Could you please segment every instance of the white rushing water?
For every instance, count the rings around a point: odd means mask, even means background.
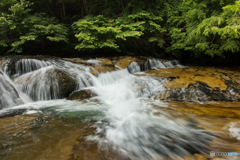
[[[160,109],[163,107],[169,107],[167,103],[152,99],[153,95],[166,92],[163,86],[166,80],[162,79],[155,79],[151,77],[140,77],[129,74],[140,71],[139,65],[133,62],[128,68],[112,72],[101,73],[96,77],[89,73],[87,67],[60,60],[42,62],[47,65],[38,65],[38,67],[25,69],[22,65],[17,77],[11,85],[16,88],[18,94],[23,95],[22,91],[29,96],[29,101],[21,102],[22,98],[19,95],[19,100],[11,104],[8,101],[3,103],[5,109],[0,110],[0,115],[12,111],[21,109],[25,110],[24,114],[48,114],[80,118],[84,120],[95,120],[96,134],[87,136],[86,140],[99,142],[99,149],[112,150],[121,157],[133,159],[157,159],[167,157],[175,158],[196,153],[205,153],[207,149],[212,136],[203,130],[192,126],[185,121],[169,115]],[[58,81],[54,82],[50,87],[46,73],[53,69],[58,69],[65,72],[78,80],[78,86],[76,90],[84,88],[90,89],[98,95],[92,99],[98,101],[91,101],[91,99],[86,103],[79,101],[70,101],[63,99],[58,99]],[[163,63],[151,61],[154,65],[150,63],[152,67],[164,67]],[[0,80],[2,84],[8,84],[7,80],[3,78],[4,76],[0,74]],[[30,60],[24,60],[23,64],[30,63]],[[50,89],[54,91],[54,95],[52,98]],[[5,88],[1,85],[0,89]],[[33,102],[34,99],[38,102]]]

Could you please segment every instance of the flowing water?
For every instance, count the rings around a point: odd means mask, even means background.
[[[207,155],[211,148],[211,141],[216,138],[215,134],[200,127],[183,117],[173,114],[165,109],[172,105],[152,98],[155,94],[164,93],[165,89],[162,85],[168,80],[163,78],[156,78],[148,76],[136,76],[131,73],[141,72],[140,67],[137,63],[132,63],[128,68],[106,73],[100,73],[97,78],[89,72],[89,67],[61,60],[53,60],[43,61],[30,59],[26,59],[17,62],[15,66],[15,73],[10,73],[7,64],[3,64],[0,73],[1,106],[0,115],[6,117],[12,114],[22,114],[16,119],[6,118],[0,119],[0,125],[4,119],[9,119],[11,125],[7,126],[3,125],[0,134],[0,155],[1,159],[70,159],[106,159],[114,158],[119,159],[175,159],[196,154],[200,154]],[[64,99],[59,99],[59,83],[56,79],[50,80],[47,74],[53,69],[61,70],[77,80],[77,85],[75,90],[88,89],[97,94],[96,96],[84,101],[72,101]],[[169,68],[179,64],[176,62],[163,62],[155,60],[149,60],[149,65],[145,65],[147,71],[149,68]],[[234,136],[239,138],[235,130],[231,129]],[[21,123],[21,118],[26,120]],[[99,62],[91,60],[91,62],[97,63]]]

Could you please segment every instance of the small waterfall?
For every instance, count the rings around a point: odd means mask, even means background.
[[[0,105],[12,106],[21,104],[21,95],[24,95],[20,91],[24,92],[35,101],[40,101],[25,104],[20,106],[11,107],[17,109],[22,108],[37,112],[39,111],[44,115],[48,107],[47,114],[52,114],[62,116],[66,115],[88,120],[95,122],[96,132],[92,135],[85,137],[87,141],[93,141],[97,142],[100,149],[112,150],[117,153],[124,159],[158,159],[178,158],[195,153],[206,153],[212,137],[209,133],[203,130],[189,124],[183,120],[177,120],[159,108],[164,107],[168,107],[167,103],[162,102],[153,99],[154,95],[166,92],[164,87],[165,79],[157,79],[146,76],[141,77],[131,74],[141,71],[137,62],[132,62],[128,68],[112,72],[100,73],[98,77],[93,76],[89,71],[89,68],[84,66],[75,64],[61,60],[48,60],[46,66],[33,70],[18,76],[14,79],[14,83],[5,78],[5,73],[0,74],[0,94],[4,92],[6,99],[12,100],[16,99],[20,101],[10,101],[15,103],[10,105],[10,102],[1,102]],[[53,100],[60,98],[60,82],[63,78],[57,78],[57,74],[66,74],[76,81],[77,85],[73,90],[81,89],[86,87],[96,93],[96,96],[91,99],[99,101],[93,102],[84,101]],[[170,67],[172,65],[167,65],[159,60],[149,60],[148,69]],[[174,66],[178,62],[169,62]],[[11,90],[7,89],[11,84],[13,84]],[[51,100],[44,102],[39,100]]]
[[[0,71],[0,98],[1,96],[0,103],[0,109],[5,108],[6,108],[18,105],[23,104],[23,102],[19,96],[18,92],[17,91],[12,84],[8,81],[7,80],[3,74],[1,70]]]
[[[22,99],[24,103],[29,102],[33,100],[36,101],[56,99],[62,98],[59,88],[59,81],[63,81],[58,78],[58,77],[56,72],[67,75],[71,77],[76,80],[76,86],[74,90],[78,90],[82,88],[88,87],[93,85],[91,76],[88,75],[91,73],[87,73],[88,67],[71,63],[63,60],[57,59],[44,60],[30,59],[21,59],[14,63],[11,63],[11,60],[7,59],[1,63],[1,68],[5,71],[2,71],[7,79],[11,82],[13,87],[17,91],[19,95]],[[13,83],[10,78],[11,72],[15,74],[11,77],[14,81]],[[13,99],[17,96],[12,95]],[[11,106],[17,104],[17,103],[10,105]]]
[[[111,72],[101,73],[99,74],[98,78],[97,78],[100,83],[96,82],[94,83],[97,84],[106,85],[111,84],[124,77],[128,75],[129,75],[129,73],[127,69],[124,69],[120,70]]]
[[[39,60],[37,59],[25,58],[14,62],[16,63],[9,66],[12,61],[8,59],[1,62],[1,67],[5,76],[1,75],[1,79],[2,83],[7,83],[3,79],[4,76],[11,86],[15,89],[18,96],[22,101],[21,103],[25,103],[29,102],[33,100],[35,101],[57,99],[61,98],[61,90],[59,90],[59,80],[56,75],[54,71],[65,73],[74,79],[76,79],[76,86],[74,90],[78,90],[95,85],[99,86],[113,84],[118,80],[129,75],[129,73],[133,74],[141,71],[140,65],[136,62],[132,62],[127,68],[112,72],[102,73],[99,74],[98,78],[94,77],[89,71],[89,67],[73,63],[59,59]],[[157,68],[166,68],[172,67],[179,64],[179,62],[175,60],[167,62],[162,62],[156,59],[151,59],[145,63],[145,70]],[[13,71],[15,74],[11,77],[14,79],[14,83],[7,74],[9,70],[10,71],[9,67],[15,66]],[[141,91],[142,96],[147,93],[145,91],[151,83],[149,82],[141,85],[145,87],[145,89]],[[99,63],[99,60],[88,60],[88,63]],[[8,106],[17,105],[18,102],[13,104],[9,104]],[[13,99],[15,99],[17,95],[12,94]],[[10,96],[11,92],[7,95]],[[6,84],[5,89],[6,91]]]
[[[160,60],[154,59],[150,59],[149,61],[150,67],[151,69],[162,68],[166,68],[166,67]]]
[[[169,62],[163,62],[163,63],[166,67],[167,68],[173,68],[175,66],[170,62],[172,61],[167,61]]]
[[[135,88],[134,91],[136,93],[137,97],[143,97],[148,98],[152,97],[156,94],[160,93],[164,94],[165,93],[165,89],[163,85],[166,81],[166,79],[160,79],[156,80],[148,77],[138,77],[137,79],[136,77],[132,83],[132,86]]]
[[[161,60],[155,59],[150,59],[149,61],[145,62],[144,69],[146,71],[150,70],[150,69],[165,68],[172,68],[176,66],[178,66],[182,68],[185,66],[181,65],[180,64],[178,60],[174,60],[163,62]]]
[[[131,61],[131,63],[127,68],[129,72],[129,73],[133,74],[141,71],[141,69],[138,63],[133,61],[132,63]]]
[[[17,84],[18,89],[19,89],[31,97],[34,101],[47,100],[63,98],[61,94],[60,93],[61,91],[60,80],[57,74],[61,72],[61,74],[64,74],[69,76],[76,80],[76,86],[73,90],[78,90],[82,88],[88,87],[93,85],[92,83],[92,79],[86,71],[87,67],[75,64],[61,60],[51,60],[47,62],[48,66],[39,69],[22,75],[14,79],[14,83]]]
[[[48,62],[46,62],[42,60],[32,59],[22,59],[18,61],[15,64],[15,73],[16,73],[13,77],[15,78],[20,75],[30,72],[40,69],[47,66],[52,65]]]
[[[52,66],[48,66],[50,67],[45,67],[35,71],[27,73],[14,79],[14,83],[15,83],[17,88],[25,93],[31,97],[34,101],[49,100],[54,99],[58,99],[59,95],[58,94],[58,88],[57,78],[54,76],[51,75],[54,73],[48,72],[53,69],[55,68]]]
[[[97,135],[92,135],[87,137],[87,140],[98,142],[98,146],[102,149],[112,149],[124,158],[128,159],[156,159],[156,156],[160,158],[173,157],[177,157],[185,155],[191,155],[191,152],[200,152],[205,153],[209,142],[212,136],[200,129],[190,127],[188,124],[183,121],[175,121],[168,117],[164,111],[161,111],[161,116],[154,115],[155,109],[152,107],[157,105],[166,106],[166,105],[153,100],[149,101],[149,98],[153,97],[154,94],[163,93],[165,92],[163,85],[165,81],[164,79],[157,80],[150,77],[139,77],[129,74],[126,69],[121,71],[101,74],[99,78],[95,80],[100,82],[103,85],[97,85],[92,88],[91,89],[98,94],[98,99],[100,99],[103,104],[99,106],[101,110],[103,110],[105,114],[104,118],[96,123],[97,131]],[[168,135],[172,134],[176,139]]]
[[[82,88],[89,87],[93,85],[92,82],[92,80],[88,73],[89,73],[90,68],[82,65],[72,63],[67,61],[61,60],[54,60],[56,61],[51,61],[51,64],[56,68],[61,70],[68,74],[77,79],[78,85],[76,89],[77,90],[81,89]]]
[[[78,86],[77,90],[81,89],[82,88],[89,87],[93,85],[92,82],[92,80],[88,73],[89,73],[89,67],[84,66],[61,60],[57,61],[61,63],[61,65],[57,65],[60,63],[55,63],[56,66],[67,73],[71,75],[78,80]]]

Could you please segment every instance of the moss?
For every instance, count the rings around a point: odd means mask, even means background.
[[[70,94],[71,93],[76,89],[77,85],[77,80],[68,74],[60,70],[56,69],[52,69],[47,72],[46,76],[48,76],[50,80],[49,83],[51,91],[52,96],[53,98],[53,87],[55,80],[57,80],[59,88],[58,87],[59,98],[65,98],[69,96]]]
[[[239,86],[240,80],[238,76],[240,72],[236,71],[205,67],[196,67],[182,68],[176,67],[174,68],[161,69],[155,70],[151,70],[146,73],[146,75],[150,75],[156,77],[167,78],[168,80],[164,85],[167,91],[166,91],[165,95],[160,95],[154,98],[159,98],[163,100],[169,100],[190,101],[196,101],[194,100],[203,101],[207,101],[212,100],[216,101],[235,100],[239,100],[240,98],[239,90],[240,90]]]
[[[138,58],[132,57],[121,57],[119,61],[118,59],[118,62],[116,64],[118,67],[123,68],[123,69],[128,67],[129,66],[131,62],[135,61],[136,63],[137,59]]]

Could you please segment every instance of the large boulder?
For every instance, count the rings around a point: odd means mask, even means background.
[[[155,70],[151,70],[147,72],[147,74],[155,77],[164,78],[168,79],[164,85],[165,89],[165,93],[161,93],[155,96],[156,99],[164,100],[169,101],[169,100],[184,101],[240,101],[240,80],[239,78],[240,72],[217,68],[203,67],[190,67],[188,68],[172,68]]]
[[[65,98],[69,96],[71,92],[72,93],[76,88],[78,83],[77,80],[68,74],[60,70],[56,69],[54,70],[52,70],[48,72],[48,75],[51,76],[52,80],[52,82],[56,79],[58,81],[59,87],[59,98]]]
[[[64,98],[68,97],[70,93],[71,93],[76,89],[78,85],[78,81],[75,78],[61,70],[57,69],[56,69],[52,67],[52,68],[42,71],[44,70],[39,70],[26,74],[25,74],[14,79],[14,83],[18,85],[22,90],[24,92],[28,95],[34,100],[38,101],[39,100],[44,100],[57,99]]]
[[[91,98],[96,96],[98,95],[91,90],[87,89],[85,90],[83,90],[77,91],[71,94],[67,99],[68,100],[76,100],[80,101]]]

